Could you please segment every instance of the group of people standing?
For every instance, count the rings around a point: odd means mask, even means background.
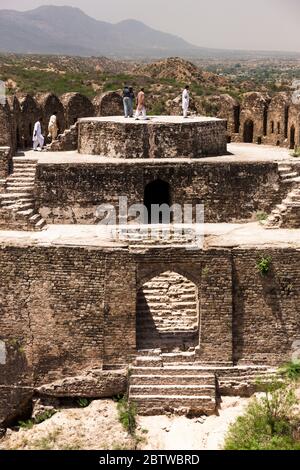
[[[134,112],[135,95],[132,87],[125,85],[123,92],[124,115],[126,119],[135,117],[136,121],[141,118],[145,120],[148,119],[147,117],[145,99],[145,93],[144,88],[141,88],[136,99],[137,105],[135,113]],[[33,151],[41,151],[44,145],[45,139],[42,133],[41,123],[42,119],[40,118],[35,122],[33,134]],[[54,112],[49,121],[48,128],[48,138],[52,141],[57,139],[58,132],[57,112]],[[183,91],[182,96],[182,103],[183,117],[187,118],[189,109],[190,99],[189,86],[187,85]]]
[[[135,117],[136,120],[143,119],[148,119],[147,117],[145,101],[145,93],[144,88],[141,88],[137,96],[137,106],[136,111],[134,116],[134,106],[135,96],[133,88],[126,85],[123,90],[123,94],[124,114],[125,118],[131,118]],[[190,100],[190,89],[188,85],[184,89],[182,93],[182,103],[183,117],[187,119],[189,110]]]
[[[43,148],[45,141],[45,139],[42,133],[41,123],[42,119],[43,118],[39,118],[35,123],[33,133],[33,150],[36,151],[41,151]],[[51,141],[56,140],[58,133],[58,129],[57,112],[55,112],[50,118],[48,126],[48,137]]]

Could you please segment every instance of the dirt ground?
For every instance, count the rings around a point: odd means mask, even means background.
[[[238,416],[242,414],[248,402],[248,399],[232,398],[224,398],[219,416],[215,416],[190,419],[183,417],[170,416],[138,417],[138,443],[130,437],[119,422],[116,404],[110,400],[102,400],[94,401],[86,408],[74,408],[62,409],[49,419],[40,424],[27,429],[22,428],[18,431],[8,430],[7,434],[0,442],[0,450],[123,450],[139,448],[143,450],[217,450],[222,448],[225,436],[229,426]]]

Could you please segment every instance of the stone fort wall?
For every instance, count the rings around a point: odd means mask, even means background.
[[[42,132],[46,137],[48,133],[48,124],[50,116],[55,112],[57,113],[59,132],[63,133],[65,129],[70,127],[80,118],[85,117],[118,115],[122,115],[123,111],[122,97],[114,92],[108,92],[96,97],[93,101],[79,93],[67,93],[58,98],[52,93],[44,93],[33,96],[26,94],[18,94],[14,96],[8,96],[6,106],[0,105],[0,146],[4,145],[13,146],[13,150],[20,149],[25,149],[32,146],[32,142],[33,126],[37,119],[42,118]]]
[[[129,364],[136,351],[137,294],[143,285],[149,285],[150,280],[168,271],[176,273],[193,283],[198,293],[200,329],[197,354],[200,361],[217,363],[234,361],[240,364],[281,364],[290,359],[295,341],[299,340],[300,270],[299,249],[225,249],[194,252],[169,248],[163,250],[155,249],[140,253],[131,253],[125,249],[66,247],[26,246],[15,247],[2,245],[0,260],[0,329],[1,333],[0,390],[0,422],[7,416],[33,393],[33,389],[56,380],[78,375],[94,368],[118,367]],[[262,277],[257,268],[258,260],[267,255],[272,257],[272,268],[268,276]],[[84,396],[86,385],[83,381],[79,396]]]
[[[300,145],[300,105],[293,103],[290,94],[285,92],[275,93],[271,98],[267,93],[251,92],[243,95],[240,102],[226,94],[206,97],[208,109],[203,108],[203,104],[195,103],[195,113],[202,115],[210,114],[227,120],[227,131],[228,141],[258,143],[282,146],[293,148]],[[60,133],[74,124],[78,118],[100,116],[123,115],[122,97],[114,92],[108,92],[91,100],[78,93],[66,93],[59,98],[51,93],[40,94],[34,97],[27,94],[20,94],[8,97],[6,107],[0,106],[0,146],[11,146],[14,152],[16,148],[24,149],[32,146],[32,133],[34,122],[41,116],[44,135],[47,135],[47,125],[50,116],[54,111],[58,111],[58,120]],[[172,115],[180,113],[180,105],[167,108]]]
[[[205,204],[205,222],[229,222],[250,219],[259,211],[269,213],[287,194],[290,188],[290,184],[281,185],[277,164],[272,162],[232,163],[219,161],[214,163],[197,161],[189,164],[188,170],[185,162],[176,161],[176,165],[154,161],[147,163],[91,163],[87,165],[78,163],[70,164],[39,164],[37,168],[36,183],[36,202],[42,215],[48,223],[63,224],[97,224],[96,209],[101,204],[113,204],[118,210],[118,197],[127,196],[129,205],[143,203],[146,185],[158,179],[169,183],[171,204]]]

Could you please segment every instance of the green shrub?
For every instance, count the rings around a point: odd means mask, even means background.
[[[91,404],[91,400],[87,398],[79,398],[77,401],[77,405],[81,408],[85,408],[89,406]]]
[[[128,401],[127,397],[125,396],[119,400],[118,403],[117,407],[119,416],[119,421],[130,435],[134,436],[135,434],[136,429],[137,425],[136,419],[137,411],[136,405],[132,402]]]
[[[268,216],[265,212],[257,212],[256,217],[258,221],[262,222],[266,220],[267,220]]]
[[[225,450],[300,450],[300,442],[294,438],[294,434],[297,424],[292,417],[292,411],[294,406],[297,402],[294,391],[294,387],[277,379],[263,384],[264,394],[261,398],[254,398],[251,402],[243,416],[239,417],[235,423],[230,428],[226,437],[225,444]]]
[[[279,369],[279,373],[287,378],[292,381],[298,381],[300,378],[300,361],[294,361],[296,362],[291,362],[286,364]]]
[[[292,156],[296,158],[300,157],[300,146],[295,146],[294,150],[291,154]]]
[[[270,266],[272,261],[272,258],[269,256],[264,256],[257,262],[257,266],[260,273],[265,276],[266,275],[268,274],[270,270]]]

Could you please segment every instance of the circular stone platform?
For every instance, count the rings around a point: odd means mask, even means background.
[[[218,156],[226,154],[227,148],[226,121],[221,119],[205,117],[193,117],[185,119],[179,116],[160,116],[158,117],[151,117],[147,120],[136,120],[132,118],[116,117],[83,118],[79,119],[79,133],[78,150],[80,154],[97,155],[113,158],[176,158],[180,157],[193,158],[198,158],[212,156]]]

